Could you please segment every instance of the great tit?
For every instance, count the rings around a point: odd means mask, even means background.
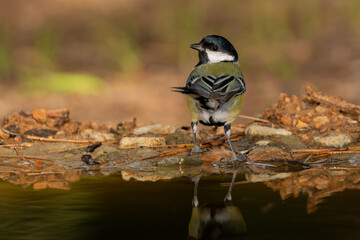
[[[187,80],[185,87],[175,87],[174,91],[187,95],[187,104],[190,111],[191,119],[191,126],[194,137],[194,146],[191,152],[202,152],[197,143],[196,134],[198,122],[210,126],[224,126],[224,132],[234,156],[230,160],[245,160],[245,156],[242,155],[238,157],[230,140],[231,124],[238,116],[242,108],[244,99],[243,95],[246,89],[243,75],[238,62],[238,55],[234,47],[226,38],[216,35],[210,35],[205,37],[198,43],[189,46],[199,52],[199,63],[195,66]]]

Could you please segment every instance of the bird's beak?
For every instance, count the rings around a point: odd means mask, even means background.
[[[200,51],[204,49],[203,48],[200,43],[195,43],[197,44],[192,44],[191,43],[190,48]]]

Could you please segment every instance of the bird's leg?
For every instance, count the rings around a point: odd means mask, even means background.
[[[202,152],[202,151],[197,143],[196,133],[197,131],[197,126],[198,122],[191,122],[191,127],[194,138],[194,146],[191,150],[191,152]]]
[[[234,170],[231,183],[227,194],[224,200],[226,206],[227,205],[232,205],[232,191],[233,187],[238,171],[238,169]]]
[[[192,202],[192,206],[194,207],[198,207],[199,206],[198,195],[198,186],[201,176],[202,175],[198,175],[194,177],[193,176],[193,180],[195,184],[194,187],[194,194]]]
[[[224,127],[224,132],[227,139],[229,143],[231,150],[233,154],[233,157],[230,159],[227,160],[236,160],[243,161],[247,158],[246,157],[245,155],[240,155],[239,157],[237,156],[230,139],[231,129],[231,124],[225,124]]]

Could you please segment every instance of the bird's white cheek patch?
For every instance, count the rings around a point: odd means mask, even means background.
[[[213,63],[225,61],[234,61],[234,56],[232,56],[228,54],[220,52],[208,50],[208,48],[206,51],[208,59],[209,59],[209,63]]]

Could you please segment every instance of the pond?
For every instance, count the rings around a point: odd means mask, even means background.
[[[124,178],[125,173],[116,173],[105,176],[89,176],[83,175],[76,181],[69,183],[67,190],[50,188],[50,181],[47,188],[36,190],[30,186],[23,186],[0,180],[0,239],[6,240],[29,239],[78,239],[195,239],[201,236],[205,239],[360,239],[360,183],[359,172],[343,171],[325,171],[311,169],[294,173],[261,174],[248,171],[238,171],[232,187],[231,198],[227,195],[234,173],[193,175],[154,181],[138,177],[132,178]],[[210,234],[223,237],[211,238]],[[198,180],[197,191],[193,191]]]

